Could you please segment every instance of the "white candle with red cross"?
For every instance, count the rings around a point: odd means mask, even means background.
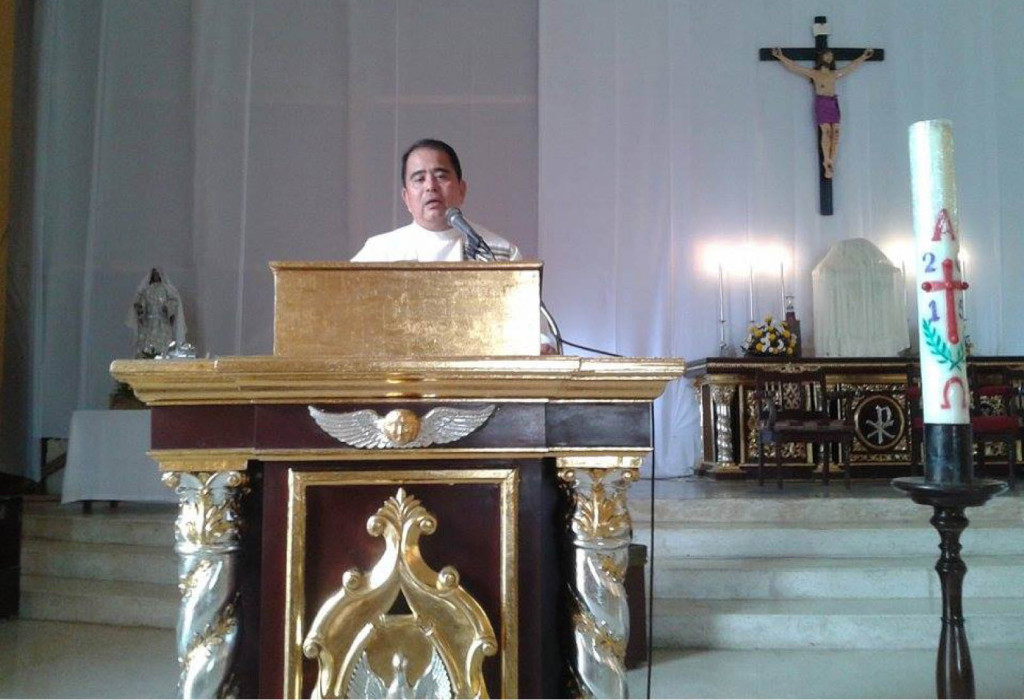
[[[958,264],[959,248],[959,218],[953,156],[952,126],[948,120],[930,120],[912,124],[909,131],[914,226],[917,261],[917,295],[923,417],[926,424],[961,425],[970,424],[965,320],[961,314],[960,296],[967,287]]]

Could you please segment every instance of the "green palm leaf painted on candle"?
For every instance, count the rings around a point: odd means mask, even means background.
[[[922,327],[927,347],[930,353],[937,358],[940,364],[949,364],[951,371],[959,368],[966,358],[966,350],[962,347],[957,347],[955,354],[953,348],[942,338],[932,323],[926,319],[922,319]]]

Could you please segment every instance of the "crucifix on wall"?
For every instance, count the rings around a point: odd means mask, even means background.
[[[832,186],[835,159],[838,151],[840,127],[840,113],[836,89],[838,79],[850,74],[866,61],[884,61],[883,49],[833,48],[828,47],[829,28],[825,16],[814,17],[813,31],[815,38],[815,48],[761,48],[758,56],[762,61],[779,60],[786,69],[811,80],[815,97],[814,110],[815,122],[818,128],[819,171],[820,189],[820,214],[833,215]],[[803,67],[797,61],[814,61],[814,68]],[[836,61],[851,61],[840,69],[836,67]]]

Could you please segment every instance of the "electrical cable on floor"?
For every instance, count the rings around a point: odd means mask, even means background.
[[[654,574],[654,536],[655,472],[655,454],[652,448],[651,456],[650,526],[648,556],[648,561],[650,568],[648,574],[648,606],[645,612],[647,616],[647,672],[645,697],[650,698],[652,689],[653,637]],[[601,355],[612,357],[624,357],[619,354],[605,351],[567,341],[555,330],[558,343],[567,346]],[[655,426],[654,415],[652,410],[650,423],[651,445],[655,446]]]
[[[652,449],[651,454],[651,481],[649,527],[649,547],[648,560],[650,568],[648,574],[647,643],[647,664],[646,697],[651,699],[652,685],[653,645],[653,618],[654,596],[654,543],[655,521],[655,485],[656,479],[655,458],[655,426],[654,413],[652,407],[650,424]]]

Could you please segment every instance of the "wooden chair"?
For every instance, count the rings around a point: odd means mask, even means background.
[[[978,465],[984,470],[987,444],[1002,443],[1006,449],[1008,465],[1008,479],[1011,490],[1016,490],[1016,444],[1021,435],[1021,422],[1018,412],[1018,391],[1006,376],[1000,376],[994,384],[989,376],[984,375],[972,369],[969,373],[969,384],[972,395],[972,403],[970,416],[973,440],[977,447],[977,455]]]
[[[771,442],[774,446],[778,489],[783,487],[782,451],[784,443],[807,443],[821,447],[824,485],[829,485],[831,455],[830,448],[834,444],[839,446],[839,460],[845,471],[847,489],[851,484],[850,454],[855,433],[855,428],[849,405],[851,396],[827,393],[824,370],[802,372],[759,371],[755,374],[756,396],[759,403],[759,416],[757,428],[759,458],[758,471],[759,485],[764,485],[765,445]],[[828,411],[829,398],[845,398],[846,402],[840,418],[833,418]]]

